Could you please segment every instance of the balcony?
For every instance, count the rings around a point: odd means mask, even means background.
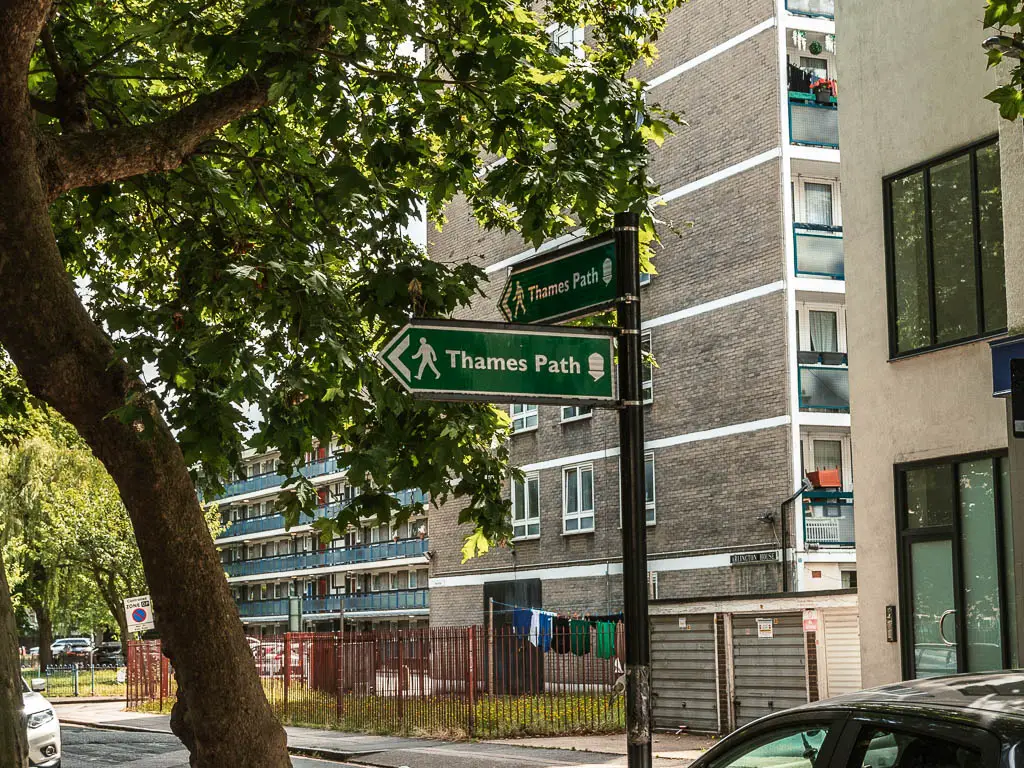
[[[812,491],[804,493],[804,539],[808,547],[851,547],[855,545],[853,494],[848,492],[830,491]]]
[[[398,611],[429,608],[429,591],[425,589],[414,589],[364,593],[351,595],[332,595],[321,597],[307,597],[302,599],[302,612],[304,616],[314,616],[326,614],[340,614],[344,608],[345,614],[375,611]],[[239,614],[242,618],[263,618],[288,616],[289,598],[276,599],[249,601],[241,601],[237,603]]]
[[[798,365],[799,403],[801,410],[849,413],[849,390],[848,367],[833,365],[802,365]],[[841,354],[839,353],[813,353],[817,354]]]
[[[210,498],[212,500],[279,487],[287,478],[275,471],[244,479],[230,482],[224,484],[225,492]],[[307,478],[339,472],[337,457],[330,457],[323,460],[312,462],[303,466],[299,470],[299,474]]]
[[[286,526],[283,514],[261,516],[229,523],[223,532],[218,535],[217,540],[232,537],[275,530],[284,530]],[[344,507],[347,502],[333,502],[326,505],[319,506],[314,509],[312,519],[306,514],[301,515],[297,525],[307,525],[320,518],[335,515]],[[392,494],[401,504],[426,503],[427,499],[426,494],[418,490],[406,490]]]
[[[793,227],[795,266],[795,271],[798,276],[807,276],[841,280],[845,280],[842,227],[794,223]]]
[[[834,19],[834,0],[786,0],[785,6],[789,13],[797,15]]]
[[[290,554],[232,562],[224,565],[228,578],[312,569],[372,562],[381,562],[395,559],[422,556],[429,550],[429,539],[412,538],[404,540],[325,550],[315,552]]]
[[[835,149],[839,147],[838,123],[838,111],[836,99],[832,96],[830,104],[817,104],[814,94],[789,91],[789,102],[790,144]]]

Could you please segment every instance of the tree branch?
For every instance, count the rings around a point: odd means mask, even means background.
[[[44,191],[48,202],[70,189],[100,184],[154,171],[166,171],[179,167],[195,150],[202,140],[222,127],[267,104],[270,80],[258,74],[246,76],[199,98],[189,105],[161,120],[138,126],[121,126],[93,132],[41,137],[38,143],[37,152]]]

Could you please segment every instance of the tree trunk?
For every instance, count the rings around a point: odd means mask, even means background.
[[[45,672],[52,662],[51,646],[54,640],[53,636],[52,619],[48,610],[42,603],[37,602],[32,605],[37,620],[39,649],[38,661],[41,673]]]
[[[18,638],[12,604],[1,553],[0,554],[0,765],[16,768],[26,768],[28,764],[27,743],[23,714],[22,685],[18,652]]]
[[[25,74],[38,27],[26,30],[24,18],[5,18],[5,5],[0,2],[0,190],[0,339],[33,394],[52,406],[74,426],[114,479],[132,522],[153,599],[155,617],[167,651],[173,655],[180,687],[178,697],[190,716],[173,721],[192,732],[175,731],[192,752],[192,765],[201,768],[229,766],[278,768],[290,765],[284,732],[268,705],[182,453],[143,385],[117,355],[106,335],[94,324],[79,299],[61,261],[40,182]],[[150,416],[129,425],[107,415],[134,399]]]

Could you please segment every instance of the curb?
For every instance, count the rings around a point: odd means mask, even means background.
[[[61,724],[110,731],[144,733],[167,735],[174,735],[170,730],[157,729],[126,725],[89,722],[64,718],[60,718]],[[328,749],[304,747],[294,747],[288,746],[289,754],[302,757],[318,758],[338,762],[350,761],[359,755],[372,754],[363,752],[344,753]]]

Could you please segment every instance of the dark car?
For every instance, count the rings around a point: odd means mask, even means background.
[[[910,681],[837,697],[767,716],[744,727],[724,739],[693,763],[691,768],[1010,768],[1024,765],[1024,670],[995,673],[961,675]]]
[[[94,656],[94,663],[99,666],[124,666],[124,662],[121,643],[116,641],[107,641],[99,644],[96,649]]]

